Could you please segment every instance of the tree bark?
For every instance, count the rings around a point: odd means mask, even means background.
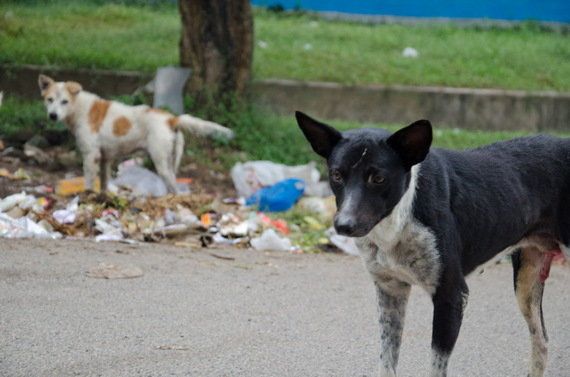
[[[244,92],[250,79],[251,73],[253,46],[253,21],[250,0],[179,0],[179,6],[182,22],[182,31],[180,43],[180,57],[181,65],[192,69],[188,89],[195,94],[205,94],[214,98],[233,93],[240,95]]]

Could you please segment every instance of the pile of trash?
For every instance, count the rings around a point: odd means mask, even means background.
[[[97,241],[140,242],[168,242],[185,248],[214,247],[250,248],[266,251],[285,251],[295,253],[341,250],[351,254],[358,254],[352,239],[336,235],[331,225],[335,210],[334,199],[326,182],[320,181],[320,174],[313,164],[290,167],[266,161],[249,162],[235,165],[231,173],[238,197],[221,199],[207,194],[192,194],[190,180],[179,180],[180,195],[168,195],[163,182],[156,174],[146,169],[138,162],[130,160],[120,165],[117,178],[113,180],[107,193],[85,192],[82,177],[60,180],[54,189],[45,185],[33,187],[0,199],[0,237],[13,238],[91,238]],[[6,172],[5,177],[14,176],[14,173]]]

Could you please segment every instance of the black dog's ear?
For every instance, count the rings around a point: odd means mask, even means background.
[[[302,112],[296,111],[295,115],[299,126],[315,152],[324,158],[328,158],[334,147],[343,138],[340,132],[333,128],[310,117]]]
[[[423,161],[427,155],[432,141],[432,128],[430,122],[427,120],[419,120],[397,131],[387,139],[387,144],[394,149],[402,160],[407,169]]]

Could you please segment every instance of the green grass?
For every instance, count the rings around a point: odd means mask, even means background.
[[[288,164],[302,164],[312,160],[320,160],[320,157],[313,152],[298,127],[293,117],[282,117],[266,114],[263,118],[255,120],[255,127],[250,127],[250,124],[238,124],[235,129],[238,148],[246,152],[249,160],[267,159]],[[455,149],[464,149],[476,147],[498,141],[531,134],[527,132],[503,132],[469,131],[457,129],[440,129],[436,128],[434,136],[434,146]],[[326,122],[340,130],[345,130],[363,127],[378,127],[394,131],[406,125],[382,124],[360,124],[355,122],[337,121]]]
[[[11,4],[0,5],[0,44],[2,51],[0,62],[9,63],[23,63],[72,67],[118,69],[151,71],[160,66],[177,63],[178,57],[178,42],[180,31],[179,20],[174,9],[161,9],[153,10],[149,8],[117,5],[109,5],[97,6],[72,1],[68,4],[55,3],[50,5],[41,5],[26,6]]]
[[[537,25],[525,24],[517,28],[497,29],[458,28],[452,25],[413,26],[391,25],[368,25],[336,21],[325,21],[301,14],[282,15],[255,10],[255,30],[254,77],[258,79],[273,78],[331,81],[352,84],[371,84],[441,85],[467,87],[492,87],[529,90],[570,90],[570,39],[567,34],[542,30]],[[65,1],[55,0],[41,5],[38,1],[4,2],[0,5],[0,63],[19,63],[57,65],[61,66],[152,71],[157,67],[178,63],[179,17],[175,5],[151,7],[115,4],[95,5],[103,0]],[[402,58],[401,52],[406,46],[416,47],[421,55],[416,59]],[[124,1],[137,4],[142,1]]]
[[[282,77],[309,80],[333,81],[354,84],[376,83],[418,85],[441,85],[461,87],[497,87],[515,89],[543,89],[566,90],[570,89],[570,39],[565,35],[539,31],[529,25],[516,30],[480,30],[443,25],[433,26],[376,25],[376,26],[338,22],[315,21],[309,17],[282,17],[264,13],[256,18],[257,40],[262,39],[268,44],[265,49],[258,48],[256,52],[255,71],[259,77]],[[401,51],[408,46],[418,49],[420,56],[416,59],[402,58]]]
[[[236,161],[259,160],[269,160],[290,165],[304,164],[310,161],[319,161],[321,170],[325,167],[322,160],[312,150],[297,125],[294,117],[277,116],[262,109],[248,106],[237,106],[229,110],[221,108],[208,111],[193,109],[190,103],[190,111],[198,115],[231,127],[236,133],[236,138],[228,145],[217,143],[212,144],[199,139],[192,139],[189,151],[198,161],[205,163],[211,163],[214,159],[220,170],[229,169]],[[434,146],[443,148],[460,149],[472,148],[498,141],[532,134],[524,131],[510,131],[496,132],[441,128],[435,126],[434,133]],[[380,127],[394,132],[407,124],[390,124],[362,123],[335,120],[326,122],[340,130],[346,130],[365,127]],[[213,155],[212,150],[216,151]]]

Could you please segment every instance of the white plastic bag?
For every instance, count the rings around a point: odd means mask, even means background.
[[[251,239],[250,243],[255,250],[264,251],[289,251],[292,246],[291,241],[287,238],[278,236],[276,232],[272,229],[268,229],[263,232],[261,236],[256,238]]]
[[[65,209],[58,210],[54,211],[52,215],[55,220],[60,224],[70,224],[74,223],[76,219],[79,206],[79,198],[77,195],[66,207]]]
[[[6,214],[0,213],[0,238],[48,238],[57,239],[62,238],[61,234],[57,232],[50,232],[40,225],[25,217],[14,219]]]
[[[136,165],[132,165],[119,170],[118,177],[110,182],[110,186],[123,187],[129,189],[137,196],[149,196],[158,197],[166,195],[168,192],[166,185],[160,176],[153,172],[143,167]],[[178,184],[178,187],[181,192],[189,192],[188,186],[183,184]]]
[[[15,194],[5,197],[4,199],[0,200],[0,212],[4,212],[8,211],[26,200],[27,196],[26,192],[22,192],[20,193]]]
[[[305,194],[312,196],[327,196],[325,194],[331,191],[326,182],[319,182],[320,174],[316,168],[314,162],[305,165],[289,166],[268,161],[250,161],[243,163],[238,163],[232,168],[230,173],[238,195],[242,197],[249,197],[261,188],[274,185],[278,182],[291,178],[296,178],[301,179],[306,183]]]

